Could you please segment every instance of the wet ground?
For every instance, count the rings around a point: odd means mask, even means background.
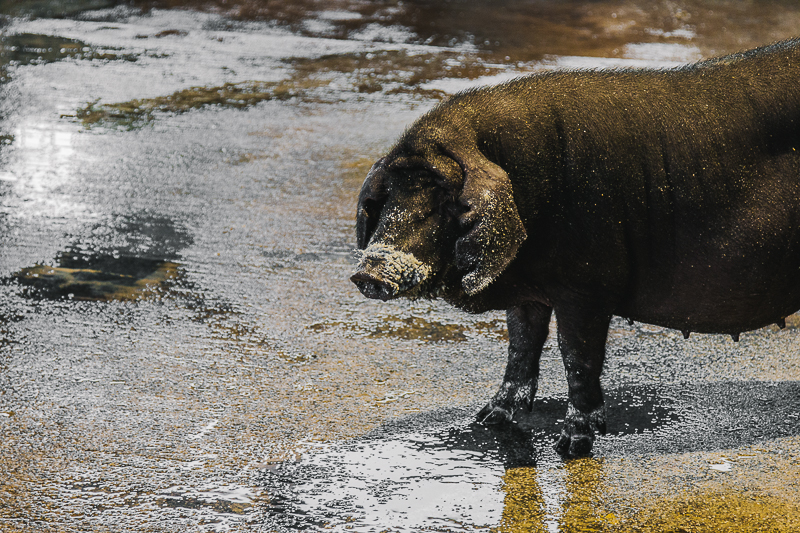
[[[331,2],[187,1],[138,2],[33,0],[0,3],[3,14],[0,96],[0,526],[1,531],[675,531],[797,531],[792,518],[800,511],[800,319],[791,316],[784,331],[773,327],[731,338],[697,335],[614,321],[603,383],[608,390],[609,435],[599,439],[592,458],[562,462],[551,448],[565,409],[566,388],[557,347],[548,340],[536,415],[503,432],[476,425],[472,417],[500,384],[507,342],[503,314],[468,316],[437,302],[376,302],[364,299],[348,280],[353,265],[355,196],[369,166],[409,122],[444,96],[465,87],[547,69],[600,66],[669,66],[794,36],[800,26],[800,5],[789,1],[577,2]]]

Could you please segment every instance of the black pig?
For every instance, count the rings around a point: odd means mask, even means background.
[[[578,70],[539,74],[457,94],[419,118],[368,173],[358,199],[357,234],[360,262],[351,280],[369,298],[440,297],[467,312],[506,309],[510,342],[508,363],[502,387],[477,417],[487,423],[509,422],[517,409],[530,409],[537,389],[540,356],[553,310],[569,389],[568,413],[555,449],[570,457],[587,454],[606,423],[600,379],[611,315],[689,332],[737,334],[779,322],[800,306],[800,38],[675,69]]]

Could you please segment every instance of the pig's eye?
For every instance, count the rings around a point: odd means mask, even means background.
[[[440,214],[451,218],[458,218],[466,209],[459,201],[458,203],[456,196],[451,192],[445,189],[439,189],[437,192],[437,203]]]
[[[376,220],[386,202],[385,199],[380,200],[370,199],[364,200],[362,208],[365,216],[366,216],[370,219]]]
[[[430,187],[435,183],[432,174],[426,170],[418,170],[410,172],[407,176],[409,182],[408,191],[419,191]]]

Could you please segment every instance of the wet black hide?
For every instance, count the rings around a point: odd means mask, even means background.
[[[605,413],[600,381],[608,326],[612,315],[690,332],[737,334],[783,320],[800,306],[800,40],[791,41],[670,70],[592,70],[549,72],[455,95],[418,119],[369,173],[359,196],[357,231],[361,259],[353,280],[365,295],[386,300],[397,297],[440,297],[469,312],[506,309],[510,337],[509,362],[501,389],[478,416],[488,423],[509,422],[517,410],[530,408],[537,386],[539,359],[552,313],[557,317],[558,340],[569,382],[569,412],[556,449],[567,455],[583,455],[590,451],[596,433],[605,430]]]

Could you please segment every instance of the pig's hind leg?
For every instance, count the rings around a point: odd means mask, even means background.
[[[604,362],[607,333],[611,317],[588,306],[576,306],[570,309],[555,309],[558,323],[558,340],[565,368],[568,385],[568,406],[563,429],[556,445],[556,451],[563,455],[573,457],[588,455],[593,445],[596,434],[606,434],[606,420],[604,400],[600,380]]]
[[[540,303],[530,303],[507,310],[507,322],[509,338],[508,361],[502,385],[491,401],[478,413],[477,418],[480,422],[487,424],[498,424],[510,422],[517,411],[522,410],[530,411],[538,387],[539,365],[542,349],[548,335],[552,308]]]

